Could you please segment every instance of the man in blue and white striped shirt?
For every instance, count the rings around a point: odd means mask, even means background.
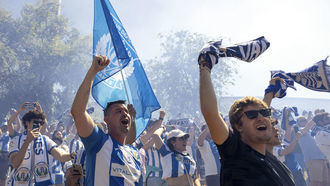
[[[107,124],[108,130],[108,134],[106,134],[96,126],[93,120],[86,111],[87,105],[94,79],[97,73],[105,68],[109,64],[109,60],[104,56],[95,56],[93,62],[84,79],[77,93],[72,106],[71,112],[74,119],[78,134],[81,138],[86,150],[86,185],[92,186],[113,185],[142,185],[141,166],[140,157],[137,149],[127,144],[131,144],[135,138],[135,126],[134,122],[135,112],[134,108],[130,105],[126,106],[124,101],[109,102],[104,111],[104,120]]]

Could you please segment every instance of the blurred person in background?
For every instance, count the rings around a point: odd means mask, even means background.
[[[50,169],[53,181],[55,186],[64,186],[64,174],[66,171],[66,169],[65,168],[69,165],[64,165],[68,163],[71,164],[71,161],[65,162],[63,162],[63,163],[58,160],[57,160],[52,156],[50,156],[49,159],[50,163],[51,161]],[[61,153],[69,153],[69,150],[68,146],[64,143],[63,142],[63,137],[62,133],[59,130],[55,130],[52,136],[52,140],[57,144],[57,148],[63,152]],[[76,152],[70,153],[72,156],[73,158],[75,156]]]
[[[154,140],[152,138],[153,133],[158,129],[160,128],[163,122],[166,112],[161,110],[159,113],[159,117],[158,120],[151,120],[146,129],[137,141],[136,147],[143,150],[145,155],[145,161],[146,173],[150,171],[152,171],[150,175],[144,175],[149,177],[148,178],[146,177],[144,181],[147,181],[146,185],[151,186],[156,186],[165,185],[165,183],[162,179],[162,170],[161,157],[160,152],[156,149]]]
[[[10,141],[9,133],[7,130],[7,123],[6,121],[2,121],[4,122],[0,123],[0,185],[5,185],[5,180],[6,180],[9,168],[9,157],[8,159],[9,151],[9,139]]]
[[[320,113],[320,118],[317,122],[311,134],[313,135],[311,136],[315,136],[315,139],[318,146],[323,153],[327,158],[328,161],[330,161],[330,114],[327,112],[324,112]]]
[[[304,116],[297,117],[297,124],[294,128],[294,132],[301,131],[302,135],[298,141],[304,156],[304,160],[307,168],[309,170],[310,180],[310,186],[317,186],[330,185],[329,172],[329,163],[325,155],[321,151],[317,145],[315,140],[313,136],[311,136],[311,130],[320,119],[322,115],[316,114],[312,119],[308,121]]]
[[[11,116],[9,120],[8,121],[8,128],[9,136],[12,138],[20,134],[21,124],[22,126],[21,121],[19,117],[19,115],[23,110],[27,110],[26,109],[25,107],[26,103],[23,103],[19,109],[17,110],[13,108],[11,108],[10,112]],[[15,126],[14,124],[15,122]]]
[[[152,138],[153,138],[156,147],[159,151],[161,155],[161,159],[163,171],[162,179],[166,180],[169,186],[176,186],[178,185],[183,186],[187,186],[200,185],[199,179],[196,175],[196,163],[193,158],[193,157],[186,153],[187,149],[187,143],[189,136],[189,134],[177,129],[172,130],[168,133],[166,143],[162,140],[161,135],[165,130],[165,127],[161,127],[155,131]]]
[[[212,140],[209,129],[208,129],[207,125],[203,125],[201,134],[199,135],[198,142],[198,147],[200,151],[202,158],[204,162],[205,174],[206,178],[205,176],[207,186],[215,186],[220,185],[220,169],[221,167],[219,154],[218,150],[216,146]]]

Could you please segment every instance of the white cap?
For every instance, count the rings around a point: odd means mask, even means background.
[[[171,139],[171,138],[175,137],[179,138],[187,135],[189,138],[189,134],[182,131],[178,129],[173,129],[175,130],[172,130],[168,133],[167,138],[167,139]]]

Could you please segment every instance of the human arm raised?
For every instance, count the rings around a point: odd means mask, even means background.
[[[229,135],[229,129],[227,125],[221,116],[218,110],[217,101],[217,100],[211,80],[211,76],[210,78],[211,73],[208,67],[200,65],[200,89],[199,87],[200,94],[200,104],[202,113],[210,131],[210,133],[214,142],[219,145],[223,144],[228,137]]]
[[[24,103],[23,103],[20,108],[16,111],[15,109],[12,109],[11,112],[12,113],[10,118],[7,124],[8,126],[8,131],[10,136],[12,137],[14,136],[14,132],[13,121],[18,118],[19,114],[24,110],[25,110],[25,109],[24,105],[28,102]],[[18,123],[15,124],[19,125]]]
[[[188,133],[189,131],[189,137],[187,142],[187,146],[192,146],[195,136],[195,128],[194,127],[190,127]]]
[[[155,131],[159,128],[160,128],[164,119],[166,112],[162,110],[159,113],[159,118],[154,125],[150,127],[145,135],[141,136],[141,142],[144,144],[148,143],[148,142],[152,136]]]
[[[64,162],[70,161],[70,160],[74,159],[75,155],[75,152],[71,153],[72,154],[63,151],[58,148],[59,147],[54,147],[51,151],[51,155],[57,160],[58,160],[63,163]]]
[[[265,93],[263,100],[268,106],[269,107],[270,107],[272,99],[274,98],[274,92],[272,91]],[[269,86],[275,86],[276,82],[279,81],[282,83],[284,83],[284,80],[279,77],[274,77],[276,78],[272,78],[269,82]]]
[[[165,131],[165,127],[164,126],[156,130],[152,136],[152,139],[154,142],[157,150],[160,150],[163,144],[163,140],[161,138],[161,134]]]
[[[302,133],[301,132],[297,132],[295,135],[295,137],[291,143],[285,148],[282,150],[281,149],[280,156],[283,156],[291,153],[294,149],[299,139],[302,135]]]
[[[25,154],[27,150],[29,145],[34,139],[38,137],[39,133],[40,135],[39,128],[38,130],[37,128],[32,130],[28,129],[27,131],[27,135],[26,139],[22,145],[18,152],[15,152],[11,154],[9,158],[10,160],[10,162],[14,168],[18,168],[22,162],[25,156]]]
[[[95,77],[98,72],[104,69],[108,66],[109,62],[109,58],[108,60],[105,56],[95,56],[93,60],[92,64],[87,73],[85,77],[76,94],[73,104],[72,103],[71,113],[74,119],[76,127],[78,134],[82,137],[87,137],[91,134],[93,130],[95,125],[92,119],[88,113],[86,111],[88,100],[90,96],[93,83]]]
[[[128,107],[128,111],[131,117],[131,126],[128,133],[126,140],[126,144],[131,144],[135,141],[136,135],[136,127],[135,122],[136,112],[132,104],[128,104],[127,109]]]
[[[198,144],[199,146],[203,146],[204,142],[204,141],[209,133],[210,133],[209,129],[206,127],[201,133],[199,137],[198,138]]]

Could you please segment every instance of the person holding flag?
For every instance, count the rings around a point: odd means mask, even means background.
[[[93,120],[86,111],[87,105],[91,92],[93,81],[97,73],[105,68],[109,64],[109,60],[104,56],[95,56],[91,66],[86,75],[76,95],[71,109],[71,113],[74,119],[78,134],[81,138],[86,150],[86,185],[95,185],[99,186],[106,185],[143,185],[140,157],[137,149],[127,144],[127,137],[131,128],[135,116],[135,112],[132,106],[127,107],[124,101],[120,100],[108,103],[104,111],[104,120],[107,124],[108,130],[108,134],[106,134],[96,126]]]

